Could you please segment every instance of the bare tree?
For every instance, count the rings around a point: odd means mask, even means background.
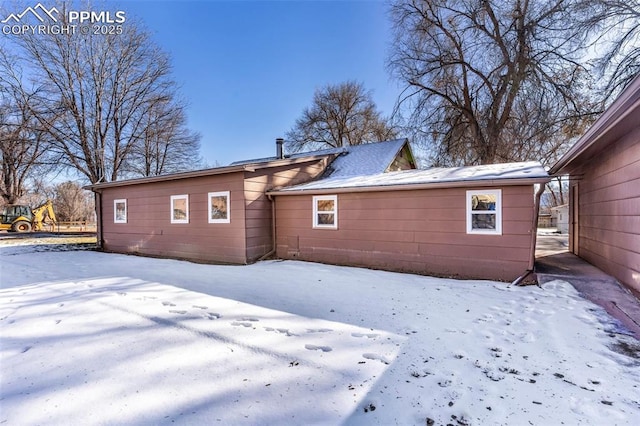
[[[93,199],[90,192],[86,191],[76,182],[69,181],[56,185],[54,189],[54,199],[53,197],[54,208],[58,221],[65,222],[70,222],[86,220],[92,217],[94,208]]]
[[[568,203],[569,185],[568,181],[566,177],[556,176],[546,186],[545,196],[541,200],[541,209],[550,210],[550,208],[560,206]]]
[[[45,133],[31,110],[31,104],[36,95],[36,91],[28,91],[23,85],[20,69],[15,58],[10,58],[5,51],[0,51],[0,180],[0,195],[4,201],[9,204],[17,203],[20,198],[25,194],[27,181],[37,174],[46,173],[55,167],[55,162],[48,149],[49,145]]]
[[[595,67],[603,81],[603,99],[608,100],[614,99],[631,81],[636,75],[640,74],[640,0],[581,0],[574,7],[574,15],[585,17],[575,24],[582,28],[587,34],[591,43],[591,49],[595,52],[603,52],[594,59]]]
[[[143,131],[141,137],[127,159],[125,169],[130,175],[147,177],[188,170],[202,163],[199,153],[200,147],[200,135],[189,130],[187,126],[184,105],[178,102],[162,102],[156,104],[151,110],[145,111],[142,121]]]
[[[75,168],[92,183],[117,180],[125,165],[133,163],[130,157],[144,139],[150,118],[160,105],[171,103],[176,95],[176,86],[170,77],[171,67],[169,58],[151,39],[149,34],[133,22],[127,21],[121,34],[97,35],[75,33],[22,35],[15,39],[33,65],[34,78],[48,83],[40,93],[39,103],[33,110],[38,119],[54,142],[54,149],[63,155],[66,165]],[[67,19],[63,12],[60,19]]]
[[[377,109],[370,92],[365,89],[363,84],[353,81],[348,81],[337,85],[328,85],[320,89],[316,90],[311,107],[305,109],[291,130],[286,133],[287,149],[296,152],[306,149],[315,149],[353,145],[357,145],[369,142],[376,142],[396,138],[396,129],[391,125],[389,120],[385,119]]]
[[[513,0],[494,2],[483,0],[397,0],[390,9],[395,31],[393,50],[389,60],[389,67],[393,75],[407,85],[396,107],[408,111],[408,125],[427,143],[434,164],[479,164],[534,159],[552,162],[562,153],[563,143],[580,133],[596,111],[587,94],[589,81],[587,71],[578,61],[583,52],[583,37],[566,23],[574,20],[564,0],[539,1]]]

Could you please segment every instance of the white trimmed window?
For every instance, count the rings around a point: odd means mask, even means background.
[[[188,195],[175,195],[171,196],[171,223],[178,224],[184,224],[189,223],[189,204]]]
[[[475,190],[466,192],[466,211],[467,233],[472,234],[502,235],[502,213],[501,190],[497,189],[495,190]]]
[[[313,228],[330,229],[337,229],[338,225],[338,208],[337,195],[332,195],[328,196],[313,196]]]
[[[115,199],[114,202],[114,223],[127,223],[127,199]]]
[[[230,194],[229,190],[224,192],[212,192],[208,193],[208,223],[230,223],[230,206],[229,202],[230,198]]]

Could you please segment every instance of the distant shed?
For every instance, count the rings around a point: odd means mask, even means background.
[[[555,226],[558,232],[566,235],[569,231],[569,207],[568,203],[563,205],[554,207],[551,208],[552,222]]]

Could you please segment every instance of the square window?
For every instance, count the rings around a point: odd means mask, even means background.
[[[467,231],[468,234],[477,234],[502,235],[502,221],[501,190],[496,190],[466,191],[467,203],[466,213]]]
[[[115,199],[114,202],[114,223],[127,223],[127,199]]]
[[[337,229],[338,209],[337,198],[336,194],[331,196],[313,196],[313,228]]]
[[[180,224],[184,224],[189,223],[189,208],[188,195],[175,195],[171,197],[171,223]]]
[[[230,191],[224,192],[214,192],[208,193],[208,223],[230,223],[230,207],[229,203],[230,195]]]

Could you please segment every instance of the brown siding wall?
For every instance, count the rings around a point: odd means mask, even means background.
[[[258,259],[271,251],[273,247],[272,230],[272,209],[271,202],[264,193],[268,190],[281,186],[294,185],[308,181],[320,174],[325,169],[322,162],[310,164],[304,164],[293,168],[287,167],[260,170],[254,173],[245,172],[244,190],[246,217],[247,258],[249,262],[254,261]]]
[[[243,172],[229,174],[126,186],[104,189],[102,197],[103,209],[103,248],[108,251],[188,259],[198,261],[242,264],[247,263],[246,250]],[[230,223],[208,224],[208,192],[230,191]],[[170,196],[189,194],[189,224],[171,224]],[[127,199],[127,224],[114,223],[114,199]]]
[[[513,280],[526,270],[529,262],[534,197],[532,186],[502,187],[503,217],[503,235],[466,235],[466,188],[386,192],[338,194],[338,230],[312,229],[312,195],[280,196],[276,198],[277,236],[277,254],[280,258],[369,267],[389,270],[470,278]]]
[[[609,144],[603,153],[581,167],[573,177],[578,183],[578,254],[585,259],[636,291],[640,293],[640,128],[636,127],[633,131],[614,143]]]

